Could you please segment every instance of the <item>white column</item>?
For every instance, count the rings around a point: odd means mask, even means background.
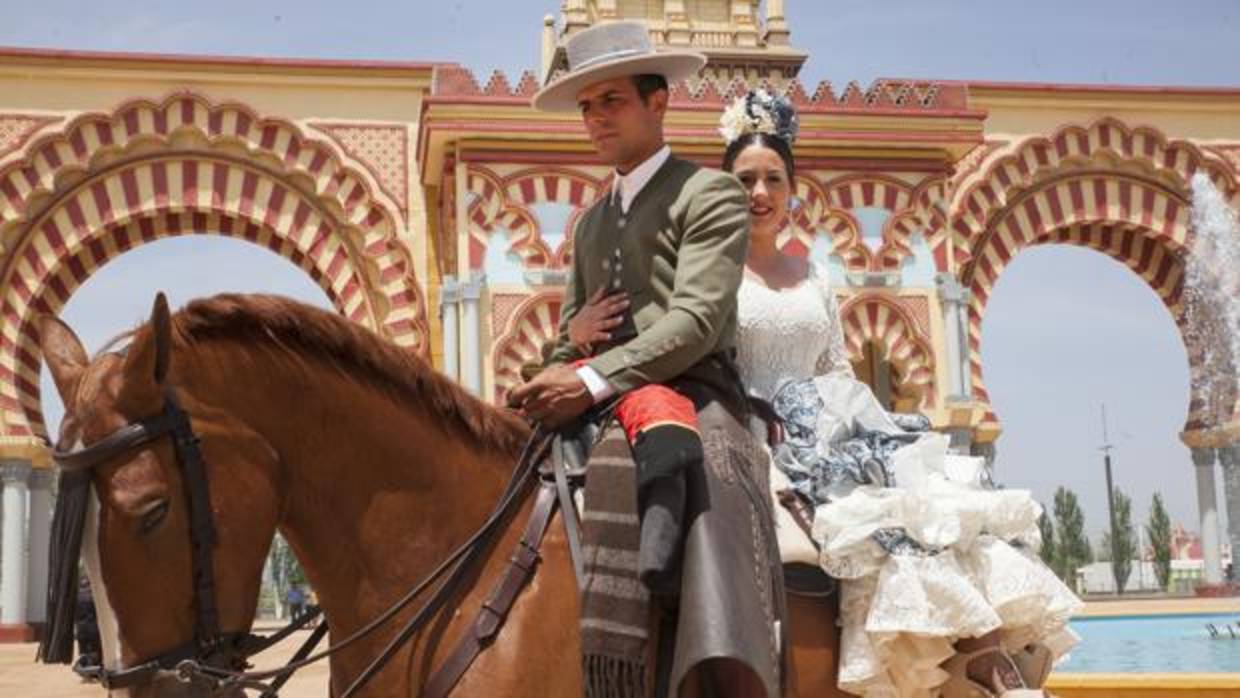
[[[0,460],[0,481],[3,485],[4,515],[1,536],[3,543],[4,556],[0,566],[0,626],[18,626],[26,624],[26,550],[27,484],[32,468],[28,462],[20,460]]]
[[[453,275],[444,276],[440,291],[440,314],[442,327],[444,374],[455,380],[460,380],[460,356],[459,352],[460,340],[459,322],[460,286]]]
[[[485,283],[485,275],[476,271],[470,281],[460,285],[460,296],[462,308],[460,337],[462,345],[460,375],[461,383],[478,397],[482,394],[482,363],[480,301]]]
[[[1222,580],[1222,571],[1220,562],[1219,533],[1216,493],[1213,468],[1216,452],[1211,448],[1192,448],[1191,452],[1196,474],[1197,493],[1201,524],[1201,544],[1205,567],[1205,583],[1210,584],[1220,584]]]
[[[1232,560],[1232,573],[1230,581],[1235,581],[1240,575],[1240,443],[1218,448],[1218,459],[1222,468],[1224,488],[1224,499],[1228,517],[1228,539],[1230,544]]]
[[[969,293],[952,274],[938,273],[935,278],[944,315],[945,346],[951,392],[947,397],[951,400],[967,401],[971,397],[967,389],[968,361],[964,329],[962,325],[963,311],[967,304]]]
[[[935,279],[944,319],[944,329],[945,359],[948,376],[947,394],[944,401],[949,406],[953,403],[972,403],[969,360],[966,337],[966,316],[969,291],[961,285],[954,275],[947,273],[937,273]],[[972,449],[972,429],[967,426],[954,426],[946,430],[950,437],[952,451],[969,455]]]
[[[27,577],[27,621],[33,623],[43,623],[46,619],[46,595],[48,579],[48,557],[50,541],[50,532],[53,509],[52,486],[54,471],[47,468],[39,468],[32,471],[29,481],[29,521],[28,526],[29,548],[29,563]]]

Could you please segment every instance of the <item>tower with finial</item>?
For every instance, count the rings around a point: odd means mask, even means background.
[[[784,0],[766,0],[764,17],[760,0],[562,0],[559,22],[549,16],[543,20],[541,78],[545,81],[556,72],[568,68],[563,44],[567,37],[596,23],[614,20],[635,20],[647,23],[656,46],[694,49],[708,56],[708,63],[702,73],[723,82],[739,77],[753,83],[765,80],[778,84],[796,76],[809,54],[789,46],[790,33],[784,10]]]

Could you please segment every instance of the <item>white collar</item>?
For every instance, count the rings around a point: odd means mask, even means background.
[[[613,184],[610,196],[611,203],[615,203],[617,189],[620,194],[621,212],[627,214],[634,199],[671,155],[670,146],[664,145],[646,160],[634,168],[627,174],[622,174],[617,171],[614,172]]]

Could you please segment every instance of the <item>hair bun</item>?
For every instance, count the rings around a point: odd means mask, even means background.
[[[773,95],[760,88],[738,98],[721,114],[719,132],[728,145],[742,137],[752,133],[761,133],[777,137],[791,145],[795,140],[800,126],[795,108],[784,96]]]

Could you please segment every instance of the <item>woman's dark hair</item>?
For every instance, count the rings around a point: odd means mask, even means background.
[[[787,141],[777,136],[759,132],[751,132],[740,137],[730,143],[725,150],[722,163],[722,170],[732,172],[736,160],[740,153],[753,144],[768,148],[776,152],[784,163],[790,184],[794,181],[795,165],[793,154]]]

